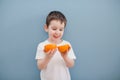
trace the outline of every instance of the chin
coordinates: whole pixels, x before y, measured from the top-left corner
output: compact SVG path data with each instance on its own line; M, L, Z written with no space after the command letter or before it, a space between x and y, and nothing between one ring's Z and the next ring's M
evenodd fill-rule
M59 38L55 38L52 40L58 41L62 39Z

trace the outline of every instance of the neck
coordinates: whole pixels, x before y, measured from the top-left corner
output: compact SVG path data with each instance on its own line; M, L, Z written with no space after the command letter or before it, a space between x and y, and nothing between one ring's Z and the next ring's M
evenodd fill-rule
M62 42L62 39L58 40L51 40L49 37L48 40L50 43L58 44Z

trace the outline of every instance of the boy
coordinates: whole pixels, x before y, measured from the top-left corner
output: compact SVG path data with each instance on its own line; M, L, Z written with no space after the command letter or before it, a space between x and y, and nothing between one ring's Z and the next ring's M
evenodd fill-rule
M74 59L76 59L76 57L73 51L71 44L67 41L63 40L62 37L64 33L64 31L66 24L67 21L66 18L61 12L57 11L53 11L49 13L46 19L46 23L44 27L45 30L48 34L48 39L40 43L39 44L37 48L36 56L38 69L41 70L41 80L71 80L69 70L69 69L67 68L75 66L74 65ZM66 44L69 44L70 45L70 49L63 53L62 53L57 49L59 48L57 48L50 50L47 52L44 51L44 46L47 44L56 44L58 46Z

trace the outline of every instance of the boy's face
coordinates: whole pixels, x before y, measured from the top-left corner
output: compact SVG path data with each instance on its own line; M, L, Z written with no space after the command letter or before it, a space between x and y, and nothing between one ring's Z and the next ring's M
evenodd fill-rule
M63 35L64 31L65 24L60 22L61 21L56 20L52 20L49 25L50 26L45 26L45 31L48 32L49 38L50 41L53 42L60 42Z

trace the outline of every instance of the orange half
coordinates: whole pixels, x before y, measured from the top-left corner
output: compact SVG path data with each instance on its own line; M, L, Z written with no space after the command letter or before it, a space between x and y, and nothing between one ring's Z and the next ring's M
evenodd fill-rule
M70 48L69 44L65 44L65 45L58 46L58 48L59 52L63 53L70 49Z
M44 46L44 52L48 52L50 50L57 48L57 45L55 44L48 44Z

